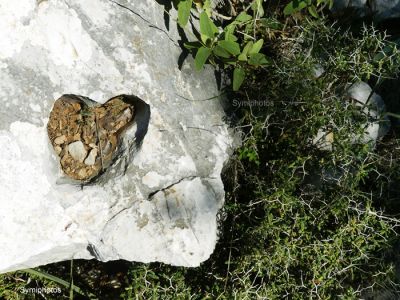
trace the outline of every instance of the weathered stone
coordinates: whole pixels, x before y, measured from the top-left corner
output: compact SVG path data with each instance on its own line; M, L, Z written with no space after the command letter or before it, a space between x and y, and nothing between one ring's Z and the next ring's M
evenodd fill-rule
M66 140L67 140L65 135L61 135L63 136L56 137L54 140L54 144L60 145L66 142Z
M110 99L103 105L99 105L89 98L75 95L64 95L56 100L50 115L49 121L47 127L49 138L56 152L60 157L60 165L64 173L72 179L84 182L88 182L95 178L111 164L119 154L118 149L120 149L120 137L133 122L134 112L134 104L141 100L136 97L123 95L117 96ZM89 148L94 148L89 145L94 145L94 147L99 149L100 156L96 158L94 162L90 164L84 163ZM62 147L61 151L56 147Z
M58 156L62 151L62 148L59 146L58 146L54 147L54 148Z
M322 76L325 72L324 68L320 64L316 64L313 69L313 74L315 79L317 79Z
M73 0L69 1L1 0L0 11L0 146L2 150L0 157L0 273L73 258L108 260L120 259L145 262L157 261L180 266L197 266L211 255L217 239L217 213L224 201L224 191L220 173L232 147L232 136L223 120L224 112L218 99L209 100L220 93L211 67L199 72L194 71L192 56L182 60L177 25L173 22L177 12L171 10L170 26L165 25L163 6L152 0L119 0L120 6L109 0L87 1ZM139 102L134 123L123 135L115 160L96 181L89 185L74 185L60 175L59 158L48 137L46 125L55 99L65 94L83 95L100 103L118 94L137 95L144 102ZM97 142L82 139L91 152ZM123 118L113 121L115 126L130 114L124 114Z
M378 139L380 139L387 134L390 128L390 121L387 115L385 115L385 104L380 95L376 94L366 82L356 82L348 87L346 91L346 96L348 101L355 101L355 105L359 107L362 114L366 116L366 120L364 132L361 136L354 134L352 139L354 143L367 143L372 142L373 147ZM312 143L321 150L331 151L334 138L333 133L319 128L317 135L312 139Z
M94 165L96 161L97 155L98 150L95 148L96 149L92 149L89 153L88 157L86 158L84 162L86 165L90 165L90 166Z
M364 82L357 82L350 86L347 92L348 96L356 101L356 105L362 108L362 112L370 119L365 129L365 134L361 137L355 137L355 141L359 141L363 143L367 143L372 141L374 145L376 141L386 135L390 128L390 121L388 117L384 113L386 109L385 104L380 95L376 94L368 84Z
M327 132L321 129L319 129L316 136L313 138L312 143L321 150L327 151L331 151L332 149L332 145L334 140L334 136L332 132Z
M84 144L80 141L75 141L77 142L70 143L68 146L68 151L74 160L81 162L83 162L87 155L87 151L84 146Z
M350 9L355 18L361 18L367 16L372 16L375 20L380 21L388 19L399 18L400 16L400 0L369 0L371 1L363 0L334 0L333 11L337 13L343 11Z

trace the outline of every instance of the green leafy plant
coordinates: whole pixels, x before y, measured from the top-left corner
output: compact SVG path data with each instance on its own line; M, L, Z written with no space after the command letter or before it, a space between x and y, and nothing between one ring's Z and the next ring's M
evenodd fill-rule
M227 24L222 28L217 26L211 18L213 14L210 0L203 1L181 0L177 3L178 13L178 24L183 28L186 26L189 20L192 8L194 2L200 12L199 16L200 30L200 39L185 43L186 48L192 51L195 57L195 68L200 71L207 62L213 65L219 65L228 70L232 70L232 87L234 91L238 91L249 72L250 73L256 68L265 66L271 63L269 58L263 53L262 48L264 44L263 38L255 38L255 32L256 24L261 23L269 26L270 20L266 18L262 18L265 14L262 0L256 0L252 1L250 6L235 17L235 19ZM248 14L249 8L253 12L252 15Z
M307 8L309 13L315 18L319 18L319 14L318 11L321 11L326 7L332 8L334 1L332 0L291 0L285 7L283 11L285 15L292 15L303 10L303 9Z
M187 48L196 52L195 59L195 66L197 70L201 70L205 63L209 62L214 65L221 64L226 68L233 68L233 90L237 91L240 87L245 79L246 75L246 66L261 67L269 64L270 62L266 55L259 53L263 45L263 39L259 39L255 41L249 41L249 35L240 42L236 30L238 27L245 26L254 19L251 16L244 12L240 14L228 25L223 30L219 30L218 28L205 11L200 13L200 28L201 40L185 44Z
M192 0L180 0L178 4L178 23L181 27L185 27L189 20L191 8L192 8Z
M189 21L190 17L191 10L194 2L199 9L201 9L206 12L208 16L211 16L212 12L211 7L211 0L178 0L177 6L178 16L178 24L183 28L186 26Z

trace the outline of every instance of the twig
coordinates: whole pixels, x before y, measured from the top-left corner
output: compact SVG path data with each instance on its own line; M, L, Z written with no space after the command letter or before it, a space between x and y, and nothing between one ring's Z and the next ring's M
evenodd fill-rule
M95 110L94 109L95 118L96 132L97 138L99 142L100 157L102 170L103 172L104 168L103 155L102 150L101 139L99 135L99 132L97 118L97 114Z
M213 11L212 10L212 14L222 19L226 20L230 20L233 18L231 17L225 16L221 14L217 13L219 12Z

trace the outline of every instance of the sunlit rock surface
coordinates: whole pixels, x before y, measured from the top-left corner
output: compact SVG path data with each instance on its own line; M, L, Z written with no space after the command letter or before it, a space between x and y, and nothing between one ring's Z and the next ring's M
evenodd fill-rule
M390 128L390 121L388 117L385 113L386 109L385 104L380 95L376 94L368 84L364 82L357 82L350 86L346 94L352 99L356 101L356 105L362 108L363 113L369 120L365 127L365 132L364 136L360 137L355 137L355 140L360 142L367 143L372 141L374 145L378 139L380 139L387 134Z
M386 111L386 107L384 102L380 95L372 91L372 88L366 83L361 81L353 84L348 87L345 93L345 97L346 101L354 101L354 104L360 108L360 111L363 116L365 121L364 128L364 133L360 135L354 134L352 138L353 143L361 143L365 144L369 143L374 147L377 141L385 136L388 132L391 126L389 118L385 113ZM333 148L334 136L333 132L327 131L321 128L318 131L316 136L312 139L312 143L321 150L331 151Z
M0 5L0 228L0 273L73 258L108 260L122 259L145 262L158 261L180 266L196 266L209 257L213 250L217 239L217 213L224 201L224 191L220 173L232 147L232 138L223 119L224 113L218 99L206 100L219 94L212 68L195 73L191 56L182 61L176 24L172 17L167 25L164 19L164 7L152 0L122 0L72 1L1 0ZM114 96L122 94L135 95L148 104L151 116L140 148L123 155L132 155L122 175L110 168L98 181L90 185L81 186L62 180L58 158L48 139L46 125L54 100L65 94L83 95L101 103ZM125 140L134 139L137 125L126 131ZM184 62L180 71L177 62Z

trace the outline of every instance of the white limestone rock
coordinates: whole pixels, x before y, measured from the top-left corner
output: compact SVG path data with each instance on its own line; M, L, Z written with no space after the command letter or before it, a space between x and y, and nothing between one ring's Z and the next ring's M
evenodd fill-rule
M95 163L95 162L97 155L98 150L95 148L93 149L91 149L88 156L87 157L84 161L85 164L88 165L94 165Z
M366 82L357 82L348 87L346 94L349 100L356 101L356 105L360 107L362 112L368 119L365 125L364 134L360 136L354 134L353 139L353 143L363 143L365 144L370 143L374 146L377 141L387 134L390 128L390 121L387 115L385 115L385 104L380 95L376 94ZM321 128L318 131L316 136L312 140L312 144L319 148L320 150L329 151L333 149L334 134Z
M200 72L194 72L192 58L188 57L179 70L177 61L182 52L177 42L180 38L172 17L168 31L164 23L163 6L152 0L119 0L121 4L135 11L139 16L109 0L86 1L74 0L69 1L1 0L0 10L0 161L0 273L75 258L107 260L121 259L144 262L158 261L179 266L197 266L211 255L217 239L217 213L224 201L224 190L220 175L232 147L232 136L223 120L224 112L219 100L197 101L211 98L219 94L212 67ZM102 103L113 96L124 94L135 94L149 105L149 121L143 141L135 151L126 150L114 165L121 165L125 160L125 172L121 176L112 165L94 184L81 186L58 181L60 171L58 159L48 140L46 125L54 100L64 94L83 95ZM124 143L137 139L138 125L129 129L123 137Z
M319 149L325 151L332 151L333 147L333 142L334 136L332 132L329 132L322 129L319 129L316 136L313 138L312 143L314 145Z
M372 141L374 145L376 141L386 135L390 128L390 121L388 116L384 115L385 110L386 110L384 101L382 100L381 96L372 91L371 87L367 83L363 82L357 82L350 86L346 94L351 98L357 101L355 104L362 108L363 113L370 118L369 124L366 124L364 136L360 137L355 137L355 141L360 141L363 143L367 143Z
M325 72L325 70L321 64L315 64L314 68L313 69L313 75L315 79L317 79L321 77Z
M68 144L68 151L72 158L80 162L83 162L85 159L87 155L87 150L86 150L82 141L78 141Z

